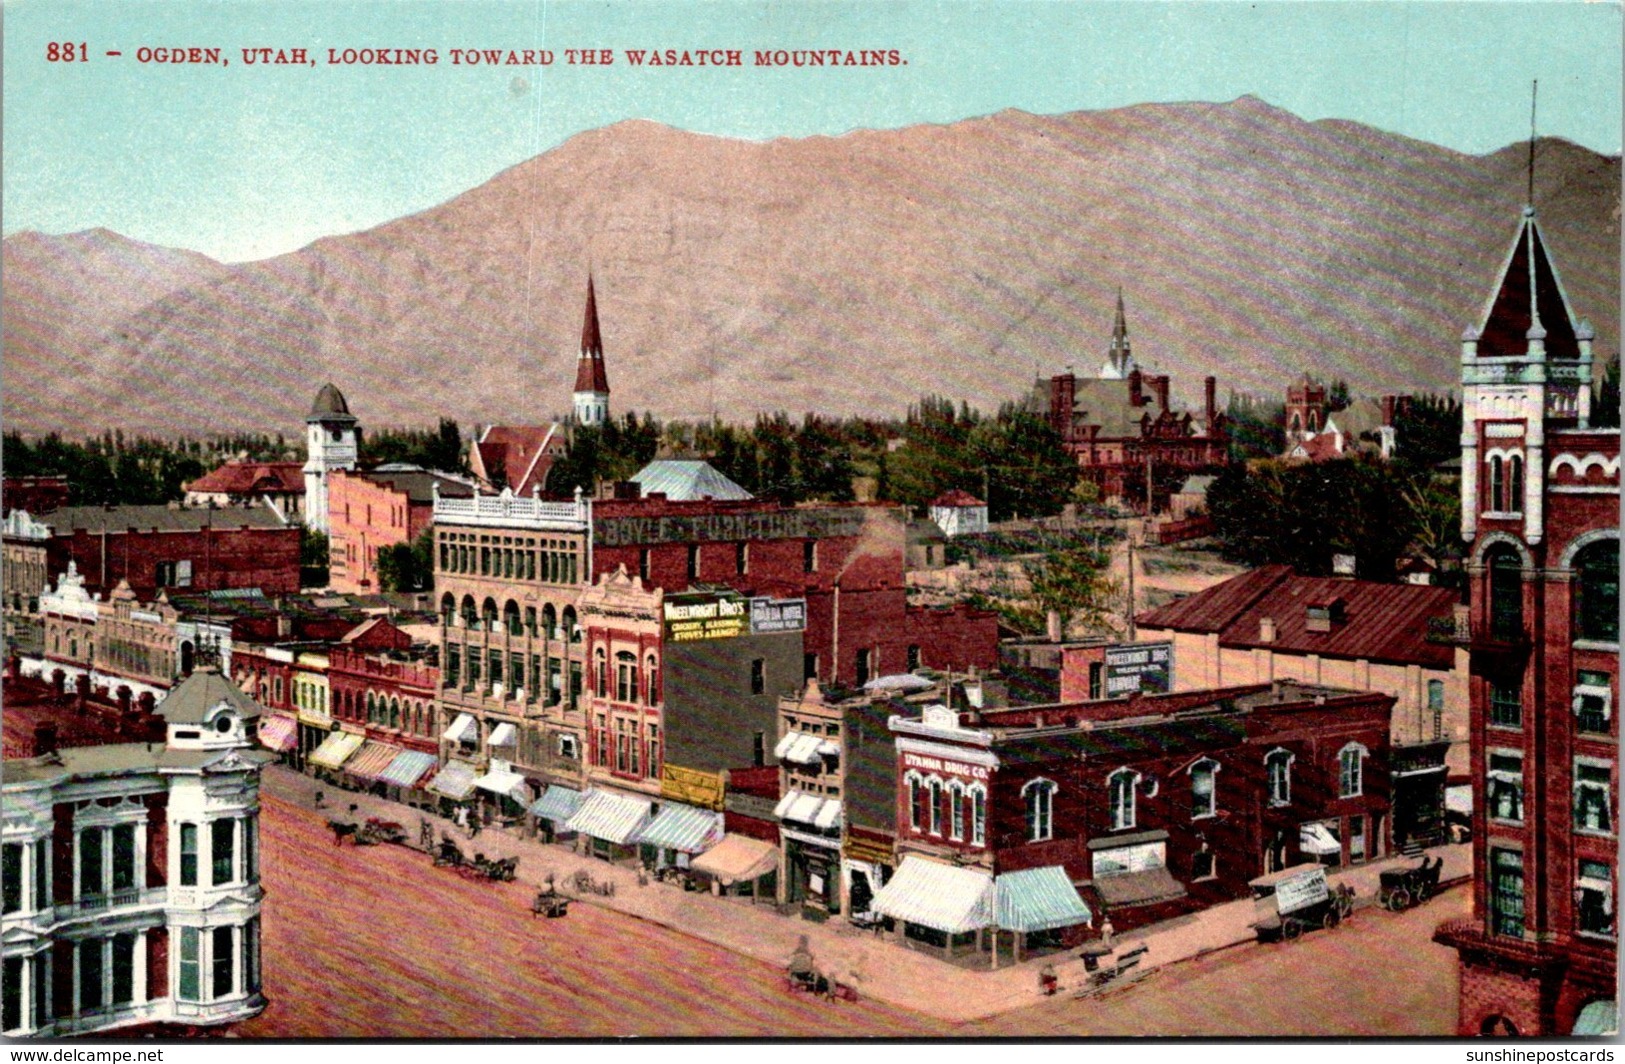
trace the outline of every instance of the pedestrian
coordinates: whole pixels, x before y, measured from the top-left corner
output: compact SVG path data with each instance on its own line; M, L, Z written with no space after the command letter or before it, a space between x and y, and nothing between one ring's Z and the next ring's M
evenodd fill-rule
M1101 939L1104 946L1109 950L1115 949L1113 940L1114 932L1114 928L1109 917L1103 917L1103 921L1101 927Z
M1058 985L1058 974L1053 964L1046 963L1039 970L1038 975L1040 990L1045 996L1053 996L1057 993Z
M319 809L325 808L325 796L323 791L317 790L314 794L314 808Z

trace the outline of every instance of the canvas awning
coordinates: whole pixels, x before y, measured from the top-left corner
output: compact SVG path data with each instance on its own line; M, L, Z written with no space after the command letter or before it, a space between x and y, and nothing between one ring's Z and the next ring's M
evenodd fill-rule
M1473 792L1471 784L1447 786L1445 796L1445 806L1447 811L1465 816L1471 816L1473 805Z
M779 742L775 748L775 755L778 760L810 765L818 763L822 757L824 742L821 736L799 731L789 731Z
M1108 906L1124 907L1151 904L1184 896L1187 892L1184 885L1175 880L1165 868L1154 868L1141 871L1097 878L1092 883Z
M558 823L562 823L569 820L579 808L583 800L582 793L574 789L557 785L550 785L545 792L530 808L529 812L539 818Z
M331 733L310 755L308 759L309 763L316 766L336 770L361 747L365 738L359 734L341 731Z
M715 843L722 833L721 814L669 801L659 811L636 835L635 842L691 854L700 853Z
M1319 856L1342 853L1341 843L1323 823L1301 824L1299 848L1302 852Z
M455 801L463 801L474 790L476 773L473 767L465 762L451 761L446 764L429 784L428 789Z
M258 739L264 748L277 752L289 752L297 746L297 722L294 718L276 713L261 721L258 730Z
M829 829L839 822L842 809L840 800L824 798L793 788L781 798L774 810L774 816L781 820L815 825L822 829Z
M376 782L397 756L404 751L401 747L374 741L369 741L345 764L344 771L352 776L369 783Z
M516 742L517 735L515 726L510 723L504 722L497 725L493 730L487 742L489 746L513 746Z
M1063 867L1049 866L1008 873L998 876L995 882L995 923L1001 928L1023 932L1031 932L1067 927L1089 922L1092 918L1091 910L1078 894Z
M628 797L597 790L589 790L580 807L565 825L566 829L619 845L629 845L650 818L650 804L648 800Z
M443 740L454 743L477 740L478 734L478 724L474 717L467 713L460 713L443 734Z
M712 876L725 886L738 882L749 882L776 870L779 859L779 849L773 845L744 835L728 834L715 846L693 860L691 870Z
M904 858L894 877L873 898L872 909L885 915L950 934L960 934L989 926L993 921L993 877L984 871L947 865L911 855Z
M1617 1014L1617 1006L1615 1000L1598 1000L1587 1004L1581 1011L1571 1032L1575 1036L1606 1036L1616 1034L1618 1029Z
M405 788L416 787L426 774L436 767L437 759L434 755L419 751L403 751L380 773L379 779L387 784Z
M528 804L530 797L529 790L524 777L511 771L498 769L487 773L475 779L475 786L488 792L509 797L524 804Z

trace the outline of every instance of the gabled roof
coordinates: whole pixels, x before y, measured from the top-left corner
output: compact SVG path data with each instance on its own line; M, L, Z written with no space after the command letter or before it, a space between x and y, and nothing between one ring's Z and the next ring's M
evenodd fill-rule
M1383 407L1377 399L1361 398L1352 402L1346 409L1327 414L1328 429L1333 426L1345 436L1345 449L1352 449L1362 441L1361 437L1368 433L1374 434L1383 427Z
M1477 336L1479 357L1525 356L1528 352L1529 332L1537 321L1544 333L1546 355L1555 359L1579 358L1575 324L1565 292L1547 251L1533 208L1527 206L1503 268L1499 286L1486 308Z
M753 499L753 495L703 460L685 459L657 459L649 463L632 478L639 484L643 494L663 493L670 501L692 501L704 499L732 501Z
M356 474L372 482L386 484L391 488L406 495L410 502L425 504L432 502L434 488L438 487L439 496L449 498L471 498L475 493L475 487L463 479L411 466L386 469L382 467Z
M589 273L589 279L575 392L595 392L607 394L609 390L603 359L603 354L593 279Z
M223 701L229 703L243 719L255 719L262 715L261 707L251 699L233 682L210 665L199 668L168 693L156 706L154 712L171 724L200 724L204 722L208 711Z
M1429 619L1451 616L1458 594L1448 588L1297 575L1287 566L1274 565L1238 576L1207 590L1137 616L1142 627L1217 634L1222 647L1261 648L1283 653L1449 668L1455 659L1451 646L1426 640ZM1343 601L1343 618L1324 633L1307 630L1307 610L1310 605L1323 605L1336 599ZM1260 622L1267 617L1275 623L1275 639L1267 643L1260 640Z
M967 492L959 489L953 489L938 496L929 503L929 507L974 507L985 506L986 503Z
M529 496L535 486L543 486L554 459L564 448L564 433L557 423L533 426L489 426L475 443L473 458L476 472L491 481L499 469L516 495Z
M305 488L302 464L298 462L261 462L231 461L220 466L186 485L184 490L192 492L241 495L254 494L304 494Z

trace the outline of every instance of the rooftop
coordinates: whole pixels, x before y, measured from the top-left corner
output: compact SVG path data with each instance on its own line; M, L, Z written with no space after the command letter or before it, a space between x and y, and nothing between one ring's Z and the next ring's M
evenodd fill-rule
M657 459L649 463L632 478L639 486L643 495L662 494L673 501L718 500L750 500L755 496L701 459Z
M291 527L270 507L259 505L227 508L199 507L173 507L165 505L121 505L101 507L85 506L60 508L41 520L58 536L82 531L94 534L105 532L116 534L129 531L192 532L210 528L222 531L241 529L282 529Z

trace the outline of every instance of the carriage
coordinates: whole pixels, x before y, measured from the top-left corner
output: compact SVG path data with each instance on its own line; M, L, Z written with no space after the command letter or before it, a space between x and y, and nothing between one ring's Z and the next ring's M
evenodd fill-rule
M1334 890L1329 887L1323 865L1305 863L1257 878L1249 882L1255 902L1256 918L1252 925L1260 941L1290 940L1313 928L1333 928L1352 912L1354 891L1345 885L1340 885Z
M1378 903L1395 913L1401 912L1410 907L1424 902L1437 893L1443 862L1442 856L1430 860L1425 854L1419 866L1409 869L1382 871L1379 877Z

